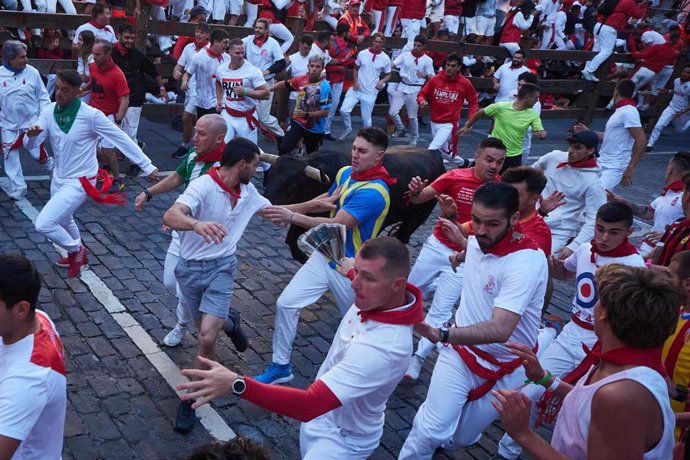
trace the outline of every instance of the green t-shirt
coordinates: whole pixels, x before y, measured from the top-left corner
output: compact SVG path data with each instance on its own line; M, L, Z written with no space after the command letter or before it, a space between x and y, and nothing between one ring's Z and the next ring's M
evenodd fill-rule
M506 156L510 157L522 154L523 141L529 127L531 126L533 131L541 131L544 129L539 116L533 108L517 111L513 107L513 102L498 102L485 107L484 112L489 116L495 117L494 127L491 136L501 139L506 146Z
M192 180L196 179L204 175L215 164L208 162L200 162L194 161L197 155L194 147L192 147L176 170L176 173L182 177L184 181L184 187L186 188Z

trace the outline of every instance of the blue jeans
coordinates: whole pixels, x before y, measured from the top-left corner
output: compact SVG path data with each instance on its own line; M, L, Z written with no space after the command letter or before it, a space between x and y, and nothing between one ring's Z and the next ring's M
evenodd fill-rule
M224 319L228 317L233 290L234 274L237 264L235 255L217 259L197 261L180 259L175 269L175 275L182 293L189 306L190 312L194 321L200 321L203 313Z

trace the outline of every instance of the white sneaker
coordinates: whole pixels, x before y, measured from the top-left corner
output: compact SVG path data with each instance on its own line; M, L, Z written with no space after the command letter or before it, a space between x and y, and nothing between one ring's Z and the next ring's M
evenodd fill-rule
M346 139L350 134L352 131L353 130L349 129L347 130L337 138L338 141L342 141Z
M185 336L188 330L189 326L181 325L178 321L172 331L166 335L163 341L166 346L173 347L177 346L181 343Z
M264 172L268 171L271 167L272 166L271 164L267 162L259 161L257 164L256 168L256 172Z
M409 143L408 145L411 146L417 146L418 144L418 140L417 138L413 138Z
M581 72L581 75L582 73L584 79L590 81L597 82L600 80L594 74L590 72L585 69L584 68Z
M422 367L424 363L424 359L415 354L412 358L408 369L404 376L405 379L412 380L417 380L421 372Z

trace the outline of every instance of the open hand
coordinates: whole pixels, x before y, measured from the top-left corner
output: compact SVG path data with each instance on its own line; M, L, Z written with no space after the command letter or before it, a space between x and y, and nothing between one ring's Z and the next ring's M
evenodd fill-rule
M539 206L542 211L547 214L566 203L565 194L561 192L556 190L546 197L539 197Z
M225 396L232 393L232 386L238 375L212 360L199 356L198 358L200 363L210 368L208 370L196 369L185 369L181 371L182 374L195 380L177 386L177 391L189 391L179 397L183 400L196 399L191 408L196 409L214 399Z
M211 243L220 244L224 238L228 235L228 231L224 225L210 221L198 221L193 227L193 231L202 236L207 243Z

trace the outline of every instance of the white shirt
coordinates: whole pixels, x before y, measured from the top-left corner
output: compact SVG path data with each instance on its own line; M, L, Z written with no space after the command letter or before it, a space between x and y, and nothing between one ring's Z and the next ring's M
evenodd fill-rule
M268 37L261 48L254 43L254 35L251 35L244 38L243 40L245 47L245 56L248 61L262 71L268 70L275 62L285 58L279 44L273 37Z
M612 168L627 168L631 158L634 139L628 128L642 127L638 109L630 104L617 109L609 118L606 124L603 141L598 153L600 154L599 161L600 165Z
M94 177L98 171L98 163L96 153L96 148L100 139L104 138L110 142L128 158L132 164L139 166L145 175L152 173L155 168L149 159L124 131L119 128L100 111L82 102L73 125L67 134L58 127L53 112L56 103L51 103L43 109L37 123L44 131L34 137L24 136L24 146L28 148L37 148L39 144L47 140L51 145L54 158L54 166L53 175L60 179L77 179L81 177Z
M344 316L334 337L333 342L325 359L316 376L335 394L342 406L315 419L315 424L326 419L331 426L355 435L380 437L383 430L385 416L386 402L397 386L408 368L413 349L413 326L384 324L370 319L363 323L357 314L359 310L354 304ZM402 310L411 307L416 300L408 291L407 296L408 304L395 310Z
M654 211L654 221L652 231L664 232L667 228L669 226L677 220L684 217L681 198L683 193L682 191L676 192L669 190L666 194L658 197L651 202L650 206Z
M679 112L687 109L690 104L690 81L685 82L681 82L680 78L676 78L674 81L673 96L669 104L669 105L675 112Z
M89 22L81 25L75 31L72 43L73 45L77 45L81 32L85 31L89 31L93 32L95 39L102 39L107 41L112 44L116 44L117 40L113 27L111 25L107 25L102 28L98 28L94 26Z
M433 61L429 56L425 54L418 58L414 57L411 52L403 52L393 62L399 70L401 81L397 89L403 93L415 93L419 92L427 79L417 76L417 72L421 72L425 75L433 76L435 73L433 67Z
M376 86L381 78L381 73L391 73L391 60L383 51L376 55L372 54L367 48L359 52L357 56L356 61L359 88L358 92L371 95L376 95L379 91Z
M193 55L185 69L185 71L191 75L196 75L196 93L198 106L207 109L215 108L217 99L215 83L216 79L215 73L219 65L230 62L230 56L224 52L217 58L209 55L208 48Z
M289 56L290 60L289 69L291 79L297 76L304 75L308 74L308 62L310 54L306 56L302 56L299 52L297 52ZM297 95L296 91L291 91L289 97L290 100L295 100Z
M524 65L514 69L510 67L513 65L509 62L502 65L495 72L494 76L499 82L499 87L495 102L512 101L512 95L517 91L518 79L519 75L530 70Z
M647 45L662 44L666 43L666 39L658 32L652 30L648 30L641 35L641 42Z
M42 108L50 104L50 98L38 71L30 65L16 75L5 67L0 65L0 126L5 130L24 130L36 123Z
M542 11L542 18L545 24L552 24L555 18L556 13L558 12L561 6L561 2L557 1L555 2L551 0L542 0L538 3Z
M216 79L222 86L225 91L225 106L235 110L244 111L252 110L257 105L258 101L252 98L243 96L238 96L232 92L232 88L236 86L241 86L249 90L253 90L266 84L262 72L246 60L244 60L243 65L238 69L234 70L230 69L229 64L221 64L216 71Z
M330 62L331 58L330 54L329 54L328 50L323 50L318 46L316 42L314 42L310 50L309 55L313 55L322 57L324 60L324 70L326 65Z
M184 69L188 66L190 61L192 57L198 53L195 43L192 42L186 45L183 50L177 63ZM187 91L190 96L196 96L196 75L192 75L188 81L188 89ZM207 44L201 51L208 48L210 44Z
M203 237L193 231L180 231L180 256L186 260L212 260L233 255L236 251L237 244L252 216L258 211L270 205L269 201L258 193L253 184L240 185L240 197L232 209L230 194L225 191L207 174L190 183L184 193L177 198L176 202L186 205L191 211L192 217L201 221L212 221L222 224L229 232L220 244L206 243Z
M491 320L494 308L498 308L518 314L521 318L509 338L508 342L520 342L532 348L536 343L548 275L547 260L542 250L523 249L502 257L482 252L474 235L468 238L465 266L472 269L465 270L463 288L455 319L457 327L468 326ZM498 360L504 362L515 360L515 355L502 343L474 345L478 348L494 356Z
M13 460L60 460L62 451L64 425L66 410L66 383L62 345L53 323L44 312L36 309L36 315L41 325L40 331L30 335L11 345L5 345L0 337L0 435L21 441L20 445L12 457Z
M596 214L600 206L607 202L606 194L600 180L598 167L590 168L574 168L568 165L557 169L558 163L567 162L568 153L556 150L546 154L534 163L534 167L544 172L548 182L542 194L545 198L555 191L561 191L565 196L565 203L551 212L544 220L553 232L569 232L575 239L566 246L573 251L582 244L591 241L594 236L594 226ZM552 248L556 250L560 248Z
M591 263L591 242L587 242L578 247L564 262L564 266L567 270L576 274L576 290L571 309L572 313L581 320L592 325L594 324L593 313L594 306L598 298L598 291L595 284L595 280L594 276L597 269L607 264L616 263L636 267L645 267L645 260L638 254L621 257L607 257L597 254L595 257L595 263Z

